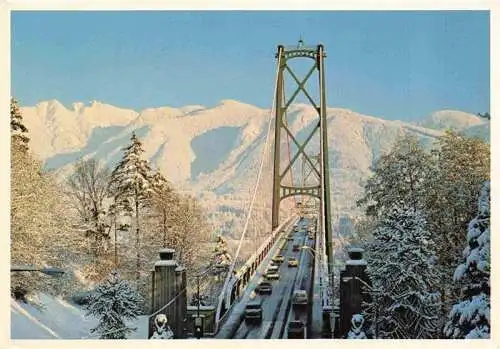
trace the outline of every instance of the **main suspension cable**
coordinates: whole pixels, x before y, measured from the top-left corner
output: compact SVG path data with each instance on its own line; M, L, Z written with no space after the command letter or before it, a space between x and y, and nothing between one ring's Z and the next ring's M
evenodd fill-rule
M270 111L267 134L265 143L262 152L261 160L260 165L252 198L250 204L242 234L239 243L236 253L230 268L227 274L221 294L220 293L219 298L216 315L216 325L218 328L218 322L220 318L220 313L223 301L229 281L233 274L234 268L248 227L251 215L262 173L264 162L265 157L268 147L271 131L273 111L274 111L276 103L276 97L274 97L272 107ZM278 80L278 75L280 67L280 58L278 58L278 64L276 74L276 83ZM275 85L274 96L276 95L277 83Z

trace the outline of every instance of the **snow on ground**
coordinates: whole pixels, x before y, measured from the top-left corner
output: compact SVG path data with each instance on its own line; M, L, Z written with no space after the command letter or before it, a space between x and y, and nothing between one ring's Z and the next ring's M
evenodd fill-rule
M85 317L85 313L82 309L59 298L52 297L42 293L39 298L43 306L38 307L20 302L11 299L11 339L96 339L95 336L90 337L89 330L97 324L97 319ZM147 321L147 316L141 316L131 324L131 327L137 327L137 331L130 335L129 339L147 339L148 332Z

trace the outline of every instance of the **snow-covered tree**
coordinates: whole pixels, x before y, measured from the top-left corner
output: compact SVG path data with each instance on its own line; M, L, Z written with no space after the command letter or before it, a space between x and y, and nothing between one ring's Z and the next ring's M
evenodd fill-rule
M352 316L351 323L351 328L347 335L347 339L367 339L367 337L363 329L364 321L365 323L364 318L362 314L355 314Z
M175 233L176 244L175 245L179 252L178 258L188 269L193 268L201 261L206 262L210 253L208 246L203 246L209 243L209 229L202 206L198 202L194 197L188 196L182 196L180 202L177 207L177 215L178 221L176 225L179 229Z
M121 212L116 203L113 203L109 205L107 212L107 216L109 220L109 224L113 229L113 235L114 255L113 259L114 259L115 268L118 267L119 262L118 243L118 233L128 232L130 228L129 224L124 222L123 217L130 217L132 214L131 208L129 206L121 207L122 210L128 208L125 212Z
M11 137L14 143L18 143L22 146L23 150L27 150L28 148L29 139L28 134L28 130L23 123L23 118L21 112L19 108L18 102L15 98L11 98L10 106L11 126Z
M466 236L467 226L476 213L476 205L481 187L485 181L490 179L490 146L481 140L458 135L452 132L447 132L437 140L437 147L433 152L436 159L437 167L436 175L427 182L426 216L429 224L429 228L433 233L433 238L437 247L438 262L441 273L443 305L442 315L444 319L452 304L459 296L460 290L455 284L449 282L449 275L453 274L457 264L460 263L461 247Z
M100 339L126 339L126 335L137 329L127 326L126 322L135 319L141 313L143 298L137 293L129 282L125 280L121 280L119 274L114 270L105 281L105 282L97 286L95 290L89 295L89 302L83 306L87 311L86 316L92 316L99 319L98 325L91 330L91 334L96 334L100 336Z
M214 256L213 258L215 266L226 267L230 265L232 261L232 257L228 251L228 248L227 243L221 235L218 235L216 240L216 244L217 244L214 250Z
M437 310L439 306L439 294L435 292L437 288L438 278L435 268L435 247L432 242L431 235L427 229L425 220L420 212L409 205L403 203L393 206L392 210L384 214L374 234L374 240L367 251L368 269L372 284L371 296L372 300L368 305L366 311L368 318L372 325L372 331L380 338L411 338L415 339L434 338L439 334Z
M150 237L150 244L155 246L153 252L156 257L158 248L165 245L176 250L178 261L189 270L197 269L196 264L205 264L210 257L208 255L210 252L205 245L209 240L209 236L208 225L205 217L205 213L195 198L187 195L180 195L168 183L165 188L153 195L153 204L151 208L152 214L152 227L151 231L154 231L154 235Z
M482 118L489 120L491 120L491 117L489 112L484 112L486 113L477 113L476 115Z
M428 230L432 232L431 238L436 246L437 262L436 272L439 273L441 301L440 319L444 320L459 292L459 288L447 281L448 275L452 274L459 260L461 243L465 237L465 233L468 223L474 216L479 189L484 181L489 179L490 167L490 152L488 144L478 139L470 138L448 131L435 142L435 147L429 154L423 151L416 138L408 137L400 139L389 153L381 157L377 163L373 175L366 184L364 196L357 203L366 208L367 225L361 227L363 231L377 222L387 208L401 200L422 211L426 218ZM371 240L370 234L364 234L363 240Z
M100 263L103 254L110 239L110 226L106 219L106 211L105 202L110 176L108 168L104 166L94 159L80 161L75 165L74 170L67 180L68 188L67 194L71 198L75 208L80 218L78 226L84 232L84 236L89 240L91 245L95 264Z
M362 247L368 242L372 240L374 231L376 227L377 221L374 217L365 216L361 216L354 219L354 229L355 233L349 239L350 244L354 245L358 245Z
M456 269L453 277L454 281L462 283L462 300L454 305L449 315L449 320L444 330L446 336L452 338L490 338L490 332L490 238L490 185L489 181L484 184L479 199L477 216L469 222L467 237L467 245L463 252L463 262Z
M132 133L131 140L131 144L124 149L124 153L122 158L113 171L111 175L110 188L110 193L114 196L114 201L118 208L127 211L133 210L135 214L136 242L136 280L138 285L140 280L141 260L140 231L140 209L149 204L149 199L152 192L150 181L152 173L148 161L142 158L144 151L142 147L142 143L137 139L135 133Z
M395 202L404 201L415 209L422 209L424 205L423 201L427 188L426 183L426 179L433 176L434 167L432 157L424 151L416 137L408 135L396 141L394 146L388 154L384 155L377 161L373 176L369 178L365 186L364 196L358 202L358 206L362 206L366 207L366 215L371 216L378 217L391 208Z
M166 247L168 234L169 234L169 226L172 230L172 220L175 206L178 205L179 199L178 195L173 190L170 184L160 171L161 170L156 170L151 178L151 182L153 191L153 195L151 197L152 201L153 213L158 219L161 231L162 243L162 247Z
M22 116L16 101L11 99L11 153L10 240L10 264L20 266L33 265L39 267L47 266L62 267L69 270L73 262L77 260L82 241L71 228L71 212L67 209L68 205L60 187L52 174L43 171L42 164L30 151L28 141L27 130L22 124ZM26 272L11 272L11 289L14 296L22 298L31 291L58 292L57 286L61 284L61 279L50 278L40 273Z

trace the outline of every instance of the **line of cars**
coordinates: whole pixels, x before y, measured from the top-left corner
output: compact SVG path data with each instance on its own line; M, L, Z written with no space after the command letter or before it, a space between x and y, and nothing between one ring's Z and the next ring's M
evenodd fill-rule
M273 257L271 261L271 264L267 269L264 275L264 279L255 287L255 292L262 295L267 295L272 294L272 290L273 286L271 281L275 280L279 280L280 274L279 268L285 261L285 257L280 254ZM245 308L244 315L245 321L255 321L260 323L262 320L262 300L249 302ZM288 338L306 338L306 333L305 324L298 320L289 321L288 328ZM294 290L291 300L293 307L303 307L308 305L308 293L304 290ZM287 264L288 268L294 268L298 267L299 263L298 259L291 255L287 260ZM287 238L289 241L294 239L293 234L301 231L299 227L295 225L294 229ZM294 244L292 248L292 252L299 252L302 247L298 244Z

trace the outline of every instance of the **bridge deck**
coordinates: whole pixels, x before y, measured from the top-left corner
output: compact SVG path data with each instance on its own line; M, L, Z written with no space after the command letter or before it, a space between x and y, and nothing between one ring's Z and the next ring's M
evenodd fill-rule
M305 245L314 248L314 240L308 239L306 232L298 232L293 235L294 239L290 241L278 241L261 265L247 287L243 296L234 306L226 322L217 334L216 338L254 339L263 338L287 338L287 325L289 321L299 319L309 326L313 325L316 330L312 332L318 333L317 329L322 324L312 324L311 313L312 307L308 306L295 308L291 304L291 297L295 289L305 289L310 295L310 299L313 299L311 292L313 279L312 269L314 260L311 252L304 249L293 251L293 244ZM285 257L285 261L280 267L280 279L271 281L273 288L271 295L259 295L254 292L255 287L262 279L266 269L270 264L271 258L280 252ZM261 324L250 324L245 322L243 316L245 306L251 300L262 300L263 318ZM299 268L288 267L287 262L288 257L295 257L299 262Z
M246 304L254 293L254 289L258 284L260 279L265 272L271 260L276 254L283 242L282 240L278 240L271 249L268 254L257 269L254 277L249 282L242 297L233 307L230 314L224 324L219 330L215 338L232 338L235 332L242 321L243 317L243 313Z

